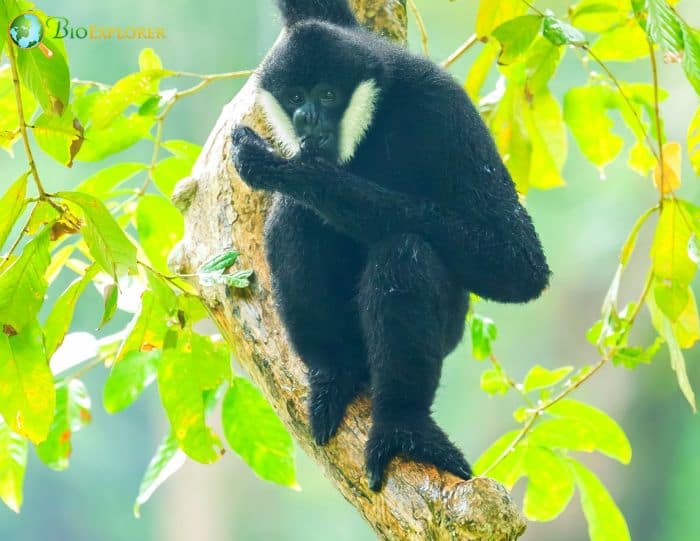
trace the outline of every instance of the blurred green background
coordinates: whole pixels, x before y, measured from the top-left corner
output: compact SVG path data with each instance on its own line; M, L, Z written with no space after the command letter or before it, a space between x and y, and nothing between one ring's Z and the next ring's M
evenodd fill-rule
M104 371L86 378L94 399L94 424L75 436L70 470L61 474L48 470L32 455L27 473L24 506L20 517L0 505L0 541L64 541L319 540L356 541L376 539L367 526L304 455L298 452L299 480L303 490L298 493L261 482L232 453L213 467L189 463L145 505L140 521L132 517L132 505L142 474L167 425L154 387L128 412L109 417L100 406ZM541 300L526 306L479 305L478 312L496 320L500 333L495 349L509 371L519 378L535 363L551 366L595 361L595 350L585 341L584 331L597 319L601 303L616 267L618 251L637 216L657 199L651 181L631 173L621 159L607 169L606 180L582 158L572 140L565 175L569 186L552 192L531 192L527 200L555 273L550 289ZM688 541L700 538L697 488L700 483L700 420L689 412L663 351L652 365L633 372L608 367L579 392L585 399L607 411L621 423L633 443L633 462L626 468L604 458L582 457L607 484L628 519L634 541ZM73 77L111 83L137 68L137 52L146 45L155 48L168 68L201 73L217 73L253 67L273 42L280 26L271 0L209 0L203 3L178 0L122 0L108 3L83 0L44 0L37 5L49 14L66 17L76 25L165 27L168 38L160 41L66 40ZM490 398L478 389L482 366L472 360L467 347L461 347L447 360L435 410L439 421L473 460L498 436L515 426L510 413L519 405L515 400ZM165 136L203 143L223 107L241 84L225 80L178 104L165 125ZM417 0L429 29L431 54L439 60L449 55L473 30L477 1ZM673 95L663 108L670 139L684 141L686 126L699 101L677 66L663 66L662 83ZM577 500L555 523L531 524L524 539L532 541L584 541L589 538ZM80 164L68 171L45 160L39 160L49 190L72 188L101 165ZM584 83L587 75L574 55L569 55L553 82L555 94L560 97L568 87ZM641 287L649 238L645 236L623 287L623 298L633 298ZM72 330L94 331L97 293L81 300ZM621 79L649 81L649 67L643 63L612 66ZM17 160L1 155L2 183L17 176L25 167L19 145ZM684 0L679 8L691 24L700 27L700 6L696 0ZM111 160L150 160L150 144L143 143ZM683 196L698 202L700 185L686 166ZM691 380L700 389L700 355L697 349L687 354ZM476 49L453 66L453 74L463 80ZM543 0L537 3L564 16L567 1ZM411 49L420 50L420 38L411 24ZM106 332L117 331L129 318L124 314ZM522 483L514 489L516 499L522 496Z

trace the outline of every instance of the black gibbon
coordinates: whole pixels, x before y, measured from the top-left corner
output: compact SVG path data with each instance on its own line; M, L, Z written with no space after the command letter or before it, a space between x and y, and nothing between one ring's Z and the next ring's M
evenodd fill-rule
M345 0L277 0L285 25L285 35L259 70L259 101L283 155L275 152L256 132L240 125L232 131L232 161L243 180L253 188L276 192L266 224L265 239L275 298L292 344L309 369L311 429L316 442L322 446L335 434L350 402L368 385L372 396L372 425L365 458L370 488L380 490L389 460L398 455L434 465L467 480L473 475L468 462L431 417L431 407L439 381L442 362L462 338L470 293L501 302L521 303L537 298L548 284L550 273L538 236L483 121L459 84L441 68L360 27Z

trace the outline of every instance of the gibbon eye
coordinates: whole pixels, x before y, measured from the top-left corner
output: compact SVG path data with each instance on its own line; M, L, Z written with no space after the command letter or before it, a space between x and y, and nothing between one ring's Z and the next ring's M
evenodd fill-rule
M293 104L298 105L304 102L304 96L299 92L293 92L289 97L289 101Z
M324 91L321 98L322 100L328 102L332 102L336 100L336 95L334 91L329 89L329 90Z

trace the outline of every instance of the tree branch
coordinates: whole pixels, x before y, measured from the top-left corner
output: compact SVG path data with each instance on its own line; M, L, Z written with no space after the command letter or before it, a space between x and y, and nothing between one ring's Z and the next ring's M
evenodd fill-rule
M210 257L235 246L240 252L243 266L256 269L255 281L247 291L196 285L211 314L241 364L259 386L299 444L320 465L342 494L362 515L381 539L514 541L525 531L525 521L504 488L494 481L480 478L465 482L429 466L395 460L390 469L386 485L381 493L375 494L369 489L365 478L363 452L370 422L368 398L362 397L351 406L338 435L325 447L314 446L309 430L306 406L308 388L304 366L291 349L275 309L270 288L270 276L263 249L263 223L269 200L268 196L251 190L241 182L230 164L230 133L234 124L245 123L264 135L270 134L255 103L256 81L254 77L224 109L190 176L177 186L173 200L185 216L186 228L185 238L171 254L170 266L177 274L191 274ZM351 0L359 18L370 28L403 42L406 36L405 2L401 0Z

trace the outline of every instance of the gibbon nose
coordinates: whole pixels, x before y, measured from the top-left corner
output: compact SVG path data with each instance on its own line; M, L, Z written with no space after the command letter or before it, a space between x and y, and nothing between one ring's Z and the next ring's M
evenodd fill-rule
M301 108L296 111L294 115L294 123L296 128L301 135L312 135L318 127L319 123L319 116L315 108Z

